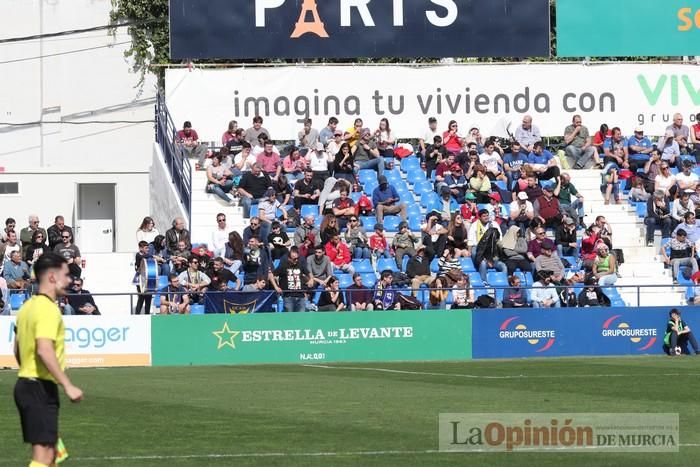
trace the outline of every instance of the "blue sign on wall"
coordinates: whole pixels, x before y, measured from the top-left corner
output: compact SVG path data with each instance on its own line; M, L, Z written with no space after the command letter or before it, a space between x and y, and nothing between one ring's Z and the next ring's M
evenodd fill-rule
M504 57L549 56L549 0L238 0L170 0L171 59L256 59L287 58L427 57L472 57L481 56Z
M473 358L498 358L597 355L628 355L661 354L669 309L656 307L634 308L584 308L562 309L513 309L473 310ZM692 328L695 320L692 312L684 317ZM700 327L700 315L696 325Z

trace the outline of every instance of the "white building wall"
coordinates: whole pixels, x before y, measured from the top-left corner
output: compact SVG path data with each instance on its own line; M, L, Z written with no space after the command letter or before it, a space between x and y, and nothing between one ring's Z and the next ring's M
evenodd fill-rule
M164 234L171 226L173 220L177 217L181 217L188 221L189 220L180 201L179 196L171 182L170 175L164 161L160 146L156 143L152 144L153 149L152 164L149 175L150 207L151 215L160 233Z

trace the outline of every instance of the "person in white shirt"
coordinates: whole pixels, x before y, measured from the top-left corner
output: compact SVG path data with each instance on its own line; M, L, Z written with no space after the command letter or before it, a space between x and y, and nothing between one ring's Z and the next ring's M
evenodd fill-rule
M683 192L685 190L689 190L694 191L698 184L699 178L697 174L691 171L695 164L690 160L684 160L682 163L682 171L675 175L676 182L678 186L679 192Z
M539 280L533 283L533 287L531 291L532 304L533 308L556 308L561 307L560 299L556 287L552 284L550 276L548 272L538 273Z
M330 138L326 144L326 153L327 159L331 164L334 160L336 155L340 150L340 148L343 143L342 137L343 133L340 129L334 130L333 138Z
M503 167L503 161L499 153L495 151L495 143L491 138L485 143L484 152L479 155L479 161L486 169L486 173L490 180L500 180L507 181L507 178L503 172L502 165Z
M422 138L419 139L420 151L423 157L425 155L427 146L433 144L435 136L441 136L441 133L437 129L437 119L434 117L430 117L428 121L429 128L425 132Z
M218 213L216 217L217 227L212 233L212 245L215 257L223 257L225 254L225 248L229 238L229 230L226 223L226 216L222 213Z
M238 170L240 173L252 171L252 166L257 162L257 158L252 152L250 143L245 142L241 143L242 150L235 156L233 165L231 169L235 175Z
M529 115L525 115L522 120L522 124L517 128L514 135L514 139L519 142L521 146L521 150L528 154L533 151L533 144L542 140L540 131L538 127L532 124L532 117Z
M533 204L529 201L526 193L522 191L518 193L518 194L516 199L510 203L510 213L509 215L511 223L520 227L521 230L524 234L535 214Z
M481 209L478 213L478 220L472 223L469 230L467 244L471 254L474 247L476 247L484 234L489 228L494 228L500 232L498 224L489 220L489 211L485 209Z

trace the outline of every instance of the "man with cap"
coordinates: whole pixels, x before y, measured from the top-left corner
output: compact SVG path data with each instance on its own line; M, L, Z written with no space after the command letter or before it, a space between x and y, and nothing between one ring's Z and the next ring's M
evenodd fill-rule
M686 190L681 192L679 197L673 204L671 208L671 216L674 220L674 224L677 225L681 224L685 219L685 215L689 213L693 213L693 219L696 207L692 201L690 200L690 196L693 192L693 190Z
M403 260L404 256L412 257L416 254L415 245L417 241L413 233L409 230L409 226L407 222L403 221L398 225L398 233L395 234L392 242L392 246L395 252L395 259L399 271L403 271Z
M541 244L541 254L535 259L534 266L536 272L545 271L549 271L553 274L550 275L552 282L559 284L562 281L564 273L564 266L560 258L554 251L554 243L549 239L545 239Z
M683 167L680 166L680 147L678 143L674 138L674 132L667 129L664 135L660 137L657 143L657 147L661 154L661 160L667 162L669 166L676 166L679 170Z
M528 199L526 192L519 192L517 195L515 200L510 203L510 225L517 225L523 234L524 235L531 221L535 216L533 204Z
M666 331L664 337L664 349L670 356L681 355L688 342L697 356L700 353L700 349L696 340L691 330L685 321L682 320L680 310L674 308L670 311Z
M445 176L444 180L445 186L449 187L449 191L454 198L459 200L463 199L469 184L469 183L463 173L462 167L459 164L455 163L450 168L450 174Z
M373 169L377 170L378 174L382 175L384 171L384 160L380 154L375 141L371 138L371 131L367 128L363 128L360 132L360 138L352 148L352 152L354 159L354 165L357 170L366 169Z
M440 136L440 143L442 143L442 138L439 131L437 129L437 119L434 117L430 117L428 120L428 127L425 132L423 136L419 139L420 151L422 156L425 157L428 150L428 146L434 143L436 136ZM430 172L427 173L430 175Z
M376 213L376 218L378 223L382 223L385 214L400 214L403 221L407 221L406 203L400 202L400 198L395 188L388 183L387 179L384 175L380 175L378 178L379 185L373 190L372 200Z
M577 233L575 221L566 215L563 219L562 224L555 229L555 245L559 256L578 256Z
M634 135L628 138L627 139L627 147L628 159L631 171L636 172L638 168L643 168L646 163L650 158L650 154L653 150L653 146L649 138L644 135L643 127L637 126L634 130Z
M663 258L664 263L672 268L673 281L677 286L678 282L678 276L681 267L691 269L691 276L698 272L698 264L695 255L695 244L689 239L685 230L681 228L674 232L674 237L661 246L660 252ZM670 255L665 251L668 247Z
M433 279L430 269L430 261L425 256L425 251L426 249L424 245L418 245L415 255L409 259L406 269L406 274L411 280L412 295L415 296L422 283L429 287Z
M559 224L563 217L560 208L558 199L554 197L554 187L550 184L548 184L543 187L543 195L536 199L533 205L535 214L535 216L540 218L544 223L546 227L553 227Z

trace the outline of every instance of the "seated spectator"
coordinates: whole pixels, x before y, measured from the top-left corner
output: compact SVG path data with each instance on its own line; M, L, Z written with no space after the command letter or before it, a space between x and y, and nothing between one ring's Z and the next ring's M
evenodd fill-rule
M199 271L199 259L190 256L188 269L179 274L178 278L179 282L190 294L191 302L203 304L204 302L204 294L208 289L211 279L203 272Z
M693 190L688 190L680 193L678 198L673 204L671 211L671 216L674 221L674 227L683 222L686 214L691 213L694 215L696 208L695 204L690 200L690 196L693 192Z
M176 274L170 274L168 277L169 285L160 290L160 314L190 314L190 298L185 288L180 285L178 275Z
M372 137L371 131L367 128L363 128L360 134L360 138L354 146L352 145L351 150L354 160L354 167L356 170L367 169L375 169L378 173L378 175L382 175L384 171L384 160L380 153L376 143Z
M247 142L243 141L240 146L241 148L240 152L235 155L231 169L234 174L244 174L252 171L254 166L257 162L257 157L253 154L251 145Z
M148 246L148 254L155 260L158 265L160 275L167 277L170 272L170 261L171 255L166 246L165 235L158 235Z
M223 256L225 267L234 274L236 274L242 265L244 246L243 240L237 230L229 233L227 242L225 245Z
M296 181L293 192L294 206L297 211L300 211L302 205L317 205L320 195L321 188L317 182L313 179L314 173L308 168L304 173L304 178Z
M634 135L628 138L627 139L627 150L629 167L632 172L636 172L639 168L643 168L648 161L649 161L653 146L649 138L644 135L644 131L641 126L637 126L634 130Z
M509 228L500 241L499 244L503 258L502 258L506 265L508 275L513 275L517 268L523 273L532 270L532 265L527 256L528 246L522 230L514 225Z
M376 285L373 300L374 310L400 310L400 303L398 299L398 292L392 287L393 275L390 270L385 270L381 272L380 279Z
M307 149L314 148L316 144L320 142L320 135L318 130L312 127L312 119L305 117L302 130L298 132L298 140L300 148Z
M688 305L700 305L700 273L696 273L691 276L691 280L693 284L692 293L693 296L688 298Z
M281 258L287 255L292 243L287 234L282 228L281 224L276 221L271 224L271 232L268 236L267 240L270 247L270 254L273 261Z
M517 127L514 136L515 140L519 142L523 146L522 150L529 153L533 149L534 143L542 140L540 131L537 126L532 124L532 117L529 115L525 115L522 120L522 124Z
M484 152L479 155L479 162L486 170L487 177L491 180L498 180L507 181L507 178L502 169L503 161L500 154L495 149L495 141L491 138L486 141Z
M332 211L336 218L338 223L338 229L341 230L347 226L350 218L355 217L356 208L353 200L349 196L349 192L347 188L344 187L340 189L340 197L334 200Z
M313 247L320 244L321 239L319 230L315 228L315 217L312 215L305 216L301 225L296 230L294 236L294 244L300 248L300 253L302 257L306 257L313 252ZM311 250L307 252L301 252L301 246L308 241Z
M366 231L360 224L357 216L350 216L348 226L345 232L345 241L352 250L352 255L354 259L371 259L371 253L369 247L369 240Z
M60 244L62 241L61 235L63 232L67 232L73 237L73 229L65 224L64 216L55 216L55 221L53 225L48 228L46 233L48 237L44 237L44 242L48 241L49 250L53 251L56 245ZM159 234L151 217L146 217L137 232L137 241L145 240L150 243L155 236Z
M476 198L476 202L485 204L489 202L489 198L488 196L491 190L491 184L490 180L487 176L485 167L480 164L475 166L474 171L475 172L469 182L470 189Z
M610 299L604 294L599 286L598 287L594 278L590 278L585 281L585 286L578 295L578 307L596 307L600 306L607 307L611 305Z
M503 254L499 246L500 232L499 228L489 228L484 234L478 244L476 249L476 253L472 252L475 267L478 268L482 281L486 284L488 283L488 277L487 273L489 269L494 269L499 272L506 273L507 269L506 264L502 262Z
M657 228L661 230L662 234L662 238L669 238L673 227L673 220L671 217L668 201L666 199L664 191L658 189L651 198L647 201L647 213L644 222L646 226L646 243L648 248L654 245L654 233Z
M185 121L183 125L183 129L178 131L176 134L175 142L183 157L197 157L197 164L201 167L203 167L207 154L207 146L199 141L199 137L196 131L193 129L190 121Z
M438 276L446 275L451 271L461 271L462 269L460 261L455 257L455 253L453 249L448 247L444 249L443 255L439 258L438 263Z
M470 309L474 308L475 296L473 289L471 289L468 276L462 273L459 276L452 288L452 292L453 302L450 309Z
M696 163L700 164L700 113L695 115L695 123L690 129L689 135L693 150L694 155L696 160Z
M468 240L470 224L466 223L459 211L452 214L447 230L447 246L455 251L454 252L455 258L468 257L470 256L470 250L468 244Z
M281 214L281 220L286 224L288 217L286 211L277 199L275 189L271 187L266 190L265 197L258 204L258 217L261 223L261 237L264 242L266 242L270 231L272 222L277 221L277 211L280 210Z
M292 199L293 191L292 186L287 179L285 175L280 175L280 177L274 182L272 187L275 189L276 195L277 200L291 218L293 213L290 213L286 206L292 203Z
M393 150L396 139L394 132L391 129L387 118L382 118L379 123L379 127L374 133L374 137L377 143L380 155L385 158L394 158L394 152Z
M226 146L228 142L236 138L236 131L238 128L238 124L236 120L231 120L228 125L227 130L223 134L221 140L221 145Z
M435 137L440 135L440 133L437 129L437 119L434 117L429 117L428 122L428 128L423 135L423 137L419 138L420 153L425 164L425 160L426 154L429 150L428 151L428 146L433 142ZM428 175L430 175L430 171L428 171Z
M631 200L635 202L646 202L650 198L651 194L646 191L644 184L644 180L640 177L635 179L633 186L628 195Z
M272 180L276 180L281 175L283 167L279 152L276 149L270 139L263 142L263 151L257 154L256 159L256 163L260 164L263 173Z
M505 154L503 161L503 167L507 180L507 189L512 190L514 181L517 181L520 177L520 171L522 166L528 162L527 156L524 153L520 142L514 140L511 144L510 152Z
M429 302L429 309L443 310L446 309L446 301L449 295L450 290L446 282L445 278L438 276L430 283Z
M549 273L543 271L537 274L538 280L533 283L533 287L531 292L532 302L532 306L535 308L557 308L561 307L560 297L559 296L556 288L553 284Z
M49 251L47 246L45 242L46 240L43 233L39 230L35 230L33 234L31 244L27 250L24 259L28 266L32 266L33 264L44 252ZM66 231L66 235L71 235L71 234Z
M415 245L417 241L414 235L409 229L408 223L404 222L400 222L398 229L398 233L394 235L392 242L392 247L395 253L395 260L399 271L403 271L403 260L404 256L412 257L416 254Z
M600 163L596 149L592 144L591 138L587 127L582 125L581 115L574 115L572 121L572 125L567 126L564 131L564 141L567 146L565 150L568 166L575 169L589 168L594 165L598 166Z
M537 239L537 232L539 228L544 228L544 223L540 217L534 217L530 223L526 231L525 235L525 239L529 242L533 240Z
M526 192L519 192L516 197L515 200L510 203L510 214L509 214L511 226L516 226L524 233L530 222L534 217L534 207L528 199Z
M247 244L247 247L243 252L243 258L240 270L245 274L244 279L244 285L253 283L258 275L267 274L271 269L271 264L268 253L261 248L261 242L255 237L251 237Z
M450 175L452 168L455 163L455 158L454 154L450 153L444 159L437 164L435 171L435 189L438 193L442 187L446 185L445 181L446 177Z
M650 154L650 160L644 165L644 172L637 176L641 177L644 181L646 192L653 193L656 185L656 178L661 172L661 167L662 163L659 149L654 148Z
M353 284L346 289L346 297L350 307L351 311L371 311L374 309L373 298L374 292L362 284L362 277L360 273L355 273L353 276Z
M541 245L541 253L535 260L534 265L536 274L542 271L548 271L551 273L549 277L553 283L561 283L564 277L564 266L560 258L554 252L554 245L552 241L546 238Z
M674 176L678 187L678 192L682 193L686 190L694 191L698 185L698 175L691 171L694 169L695 165L692 161L688 160L684 160L681 165L682 165L682 171Z
M507 216L504 208L502 204L502 200L500 194L495 192L488 194L489 202L485 208L489 213L489 220L497 224L502 231L503 232L507 228L508 224Z
M610 286L614 285L617 279L617 262L615 256L610 254L608 246L604 244L602 244L597 247L597 258L593 261L592 270L593 274L600 286Z
M475 170L477 166L481 165L479 161L479 155L476 149L476 143L471 143L467 153L462 153L459 157L455 159L456 163L461 166L463 165L465 170L464 173L466 179L469 180L475 175Z
M256 162L252 167L251 171L243 174L238 186L238 194L240 195L245 218L250 218L250 205L258 204L264 197L267 191L272 185L272 181L268 175L262 172L262 165Z
M20 251L20 258L22 257L21 254L22 250L21 247L17 241L17 236L14 230L10 230L7 234L7 241L0 243L0 275L2 274L5 263L11 260L11 256L14 251Z
M535 262L536 258L540 256L544 242L549 241L546 237L546 232L543 226L539 226L534 231L535 237L536 238L528 242L528 250L527 255L529 260L533 263Z
M580 256L583 266L586 271L591 271L593 262L597 257L597 249L600 244L604 245L605 244L603 240L600 236L600 227L592 223L585 231L582 239L580 251Z
M554 191L554 195L557 199L559 203L560 209L563 215L571 217L577 224L584 226L583 222L584 214L583 206L584 198L570 181L570 174L563 173L558 177Z
M539 180L547 180L560 176L560 171L556 160L551 152L545 149L543 144L540 140L539 142L534 143L532 152L528 156L528 163L532 168Z
M314 252L313 256L307 259L306 264L310 274L310 277L316 286L321 286L325 287L328 281L333 274L333 264L330 259L325 253L325 247L318 245L314 248Z
M611 131L611 137L606 139L603 146L604 158L603 162L605 165L610 164L615 164L621 168L629 168L627 149L627 141L625 137L623 137L619 127L614 127Z
M400 201L399 195L394 187L388 183L387 178L382 175L378 177L379 185L374 189L372 197L372 202L375 207L377 223L382 223L385 214L399 214L403 221L407 221L407 217L406 204Z
M334 214L330 213L324 216L322 220L320 225L320 229L321 243L325 245L334 236L339 234L340 229L339 229L337 220Z
M674 132L671 130L667 130L664 136L660 137L657 143L657 147L661 154L661 160L670 166L674 166L680 170L680 148L678 143L674 138Z
M245 285L241 290L243 292L259 292L265 290L267 287L268 281L266 276L260 275L256 277L256 278L254 283Z
M683 125L683 117L681 113L676 113L673 117L673 123L666 128L666 132L672 132L674 139L678 144L680 149L683 154L688 154L688 142L690 134L690 130L687 125Z
M430 260L436 256L442 256L444 250L446 246L448 238L448 231L443 224L440 213L436 211L431 211L426 216L425 222L421 224L422 240L423 245L426 247L426 257Z
M178 275L187 269L192 252L187 246L184 241L180 240L175 250L173 250L171 256L170 255L171 266L170 270L178 274Z
M238 170L235 170L234 165L234 158L231 154L227 146L223 146L215 155L219 155L221 158L221 165L225 168L231 171L234 176L238 176L242 173Z
M424 155L426 173L429 178L433 171L436 170L438 164L447 158L448 152L443 143L442 137L436 134L431 140L432 144L428 145L425 150Z
M569 217L564 217L562 222L555 230L555 243L558 255L560 256L577 256L578 245L577 242L577 229L574 220Z
M40 221L37 215L31 214L33 215L28 216L28 221L29 225L21 230L19 236L19 240L21 244L23 258L28 248L31 244L31 240L34 232L38 230L42 232L44 240L48 238L46 230L42 227L39 226Z
M595 224L600 228L599 235L606 245L611 249L613 248L612 243L612 229L610 225L606 220L605 216L597 215L595 220Z
M472 223L478 219L478 207L475 202L475 197L473 193L467 191L464 201L461 205L460 212L466 227L468 231Z
M212 164L206 169L207 179L206 191L215 195L227 203L232 204L233 200L228 195L234 187L233 175L231 171L226 168L222 165L222 158L219 153L212 158Z
M670 319L668 321L666 331L664 337L664 348L670 356L681 355L683 350L689 342L696 355L700 353L700 348L690 328L681 317L681 311L675 308L669 312Z
M13 250L10 255L10 260L4 262L3 275L7 283L8 288L12 290L20 290L27 289L30 284L30 272L27 264L21 260L21 254L19 250Z
M334 268L348 274L354 274L354 268L352 265L352 258L348 246L341 241L340 235L336 232L325 245L325 252L327 256L333 264Z
M167 231L165 236L166 240L166 245L169 251L172 252L178 248L179 241L185 241L186 249L191 250L190 233L185 227L185 222L183 218L179 217L173 220L172 224L172 228Z
M206 243L202 243L192 250L192 254L191 257L196 258L199 262L199 270L205 272L210 266L211 260L213 259L214 255L213 251L209 250Z
M513 195L514 199L518 193L523 192L527 195L527 200L534 204L535 201L543 195L543 191L539 184L536 176L532 175L528 175L525 179L525 184L522 188L519 182L516 186ZM523 181L521 176L520 182Z
M259 217L251 217L249 223L249 224L243 231L243 235L242 240L244 244L248 244L248 242L251 238L255 237L260 243L265 244L268 238L263 236L264 232L262 227L263 223Z
M228 227L226 221L226 216L223 212L216 215L216 222L217 226L215 230L212 231L211 240L212 250L216 256L223 256L225 249L225 245L228 240L230 230Z
M327 282L325 290L321 292L318 302L318 311L322 312L325 311L345 311L347 308L345 303L345 299L342 292L339 288L339 281L337 277L331 276Z
M442 218L447 219L451 218L451 213L461 208L455 199L451 194L449 187L444 184L440 190L440 197L439 206L441 207L440 214Z
M442 135L442 139L447 151L455 155L461 152L465 140L459 135L458 130L458 125L456 121L452 120L448 122L448 129Z
M481 240L483 236L489 229L493 228L500 231L499 227L496 223L489 220L489 212L485 209L483 209L478 212L479 217L477 221L473 222L470 227L468 237L468 246L470 250L470 256L474 257L474 252L473 250Z
M334 155L333 164L334 176L335 178L347 180L351 183L355 183L354 169L355 163L355 159L350 146L348 143L343 143L340 147L339 151ZM316 177L316 172L314 172L314 176Z
M67 304L64 308L64 313L67 315L90 315L95 316L101 314L90 291L83 289L83 280L80 278L73 278L72 287L67 296ZM150 302L148 306L150 308Z
M283 174L291 181L295 181L304 177L304 172L307 167L307 161L301 154L300 149L296 147L292 147L288 156L283 159L282 164Z
M9 231L15 232L16 222L14 218L8 217L5 221L5 225L4 229L0 231L0 246L7 242L8 238ZM59 241L60 244L60 238Z
M679 282L678 279L681 267L691 270L688 278L698 272L698 264L695 255L695 245L688 238L685 230L679 228L675 233L675 238L673 238L661 246L660 252L663 258L663 262L672 268L673 283L677 286ZM670 250L670 255L665 251L668 247Z
M604 197L605 201L604 205L609 205L612 198L616 204L620 204L620 192L619 171L619 167L615 164L608 164L602 173L600 190Z
M450 194L454 199L459 200L463 199L469 186L469 183L464 175L461 167L456 163L451 166L450 174L445 176L444 180L444 184L441 189L442 191L447 187Z
M529 307L527 295L527 291L521 287L521 281L519 277L511 274L508 278L509 287L505 288L503 294L503 308L518 308Z
M560 224L563 217L560 209L559 202L554 196L554 187L551 185L544 186L543 195L536 199L533 205L535 216L539 217L546 227L553 227Z
M270 270L268 274L268 278L273 287L278 294L282 294L284 311L287 312L305 312L307 308L306 294L305 291L312 288L315 284L312 274L304 263L300 259L299 252L296 247L292 247L287 257L281 261L279 265L274 271Z
M369 237L369 245L374 262L376 262L376 259L380 257L388 258L392 258L392 252L388 245L387 239L384 235L384 228L382 223L376 223L374 229L375 233Z
M331 163L334 160L335 156L340 150L343 143L343 131L340 129L334 129L332 130L327 127L324 129L329 130L325 137L322 134L319 142L325 146L328 159Z
M411 256L406 267L406 274L411 280L412 295L415 296L421 285L430 285L432 278L430 268L430 261L425 256L425 247L422 245L418 245L415 255Z
M72 236L68 231L61 234L62 242L54 248L54 252L63 257L67 261L71 276L80 277L82 272L81 263L81 254L79 249L76 245L72 243Z
M564 279L558 289L561 307L570 308L574 308L578 306L578 299L576 294L573 288L573 280Z
M257 115L252 119L253 126L245 130L245 140L251 144L255 144L261 134L270 135L270 132L262 126L263 122L263 118Z
M688 239L692 244L696 245L696 250L698 245L697 244L700 239L700 223L697 222L696 216L694 212L686 212L684 216L684 221L677 226L670 236L675 237L680 229L683 229L686 233Z

